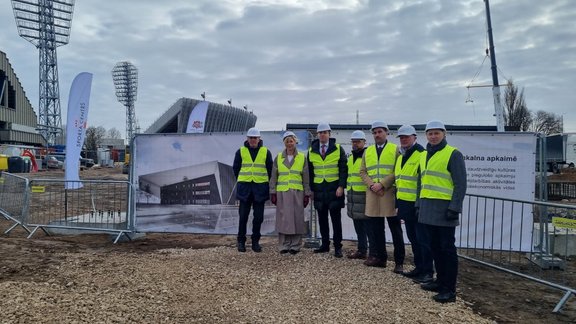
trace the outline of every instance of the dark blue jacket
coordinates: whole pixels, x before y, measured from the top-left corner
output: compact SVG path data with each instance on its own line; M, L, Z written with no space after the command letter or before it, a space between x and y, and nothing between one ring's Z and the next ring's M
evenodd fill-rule
M416 222L418 218L415 211L415 202L408 201L397 199L396 200L397 214L400 218L404 220ZM425 150L420 144L416 143L404 153L402 161L402 167L415 151L421 152Z
M255 202L263 202L269 199L269 183L237 182L236 191L236 197L237 199L245 202L249 200L250 196L253 195ZM240 148L236 152L233 164L233 171L236 178L238 178L242 163ZM260 140L257 148L251 148L246 140L243 146L248 148L253 160L256 158L259 150L263 145L263 141ZM268 176L270 179L273 163L273 159L270 151L267 149L266 166Z
M316 209L322 209L326 206L331 209L338 208L345 208L345 194L340 197L336 197L336 191L338 187L346 188L348 174L347 161L346 155L342 147L340 147L340 157L338 161L339 178L338 181L330 182L323 181L322 183L317 184L313 182L315 173L313 164L308 156L308 162L311 188L314 193L314 203ZM328 155L336 150L336 140L330 137L326 153ZM317 139L311 143L311 151L320 154L320 147L319 140Z

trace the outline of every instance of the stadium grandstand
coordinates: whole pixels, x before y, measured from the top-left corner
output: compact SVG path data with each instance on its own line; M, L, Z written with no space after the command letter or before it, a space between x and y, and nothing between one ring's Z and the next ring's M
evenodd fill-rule
M204 132L243 132L255 126L257 118L253 113L241 108L237 108L232 106L209 102L204 123ZM143 132L147 134L160 133L186 133L189 119L192 112L197 106L202 101L188 98L180 98L147 129Z

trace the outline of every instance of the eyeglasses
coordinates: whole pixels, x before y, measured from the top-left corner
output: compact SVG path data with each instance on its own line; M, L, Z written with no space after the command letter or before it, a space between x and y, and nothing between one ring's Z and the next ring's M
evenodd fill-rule
M259 137L247 137L250 139L259 139Z

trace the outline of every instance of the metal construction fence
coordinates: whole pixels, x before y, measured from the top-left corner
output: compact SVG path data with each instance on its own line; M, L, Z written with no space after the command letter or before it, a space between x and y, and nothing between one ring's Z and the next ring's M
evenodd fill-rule
M563 306L572 295L576 295L576 280L574 274L576 270L576 263L573 259L576 254L576 206L541 202L516 200L469 194L466 198L468 205L468 210L463 211L463 218L475 217L477 221L473 222L469 219L467 223L483 224L483 237L473 237L474 233L478 233L477 228L468 228L462 225L456 230L460 232L460 241L455 243L460 246L459 253L460 257L528 279L564 291L564 295L555 307L554 312L559 312ZM529 243L526 249L525 241ZM528 236L522 234L528 232Z
M55 232L76 230L96 232L109 232L117 234L115 243L124 235L129 238L128 233L132 232L133 225L129 210L130 185L129 181L95 180L67 181L60 179L27 179L7 173L2 173L0 188L0 209L5 217L16 222L6 233L19 224L29 232L28 238L32 237L39 229L43 231L48 235ZM76 189L65 189L67 187Z
M26 188L27 189L29 182L26 178L4 172L0 173L0 212L4 217L13 222L13 225L4 232L7 234L20 225L25 230L29 232L28 228L25 225L25 216L27 212L27 201L28 197Z

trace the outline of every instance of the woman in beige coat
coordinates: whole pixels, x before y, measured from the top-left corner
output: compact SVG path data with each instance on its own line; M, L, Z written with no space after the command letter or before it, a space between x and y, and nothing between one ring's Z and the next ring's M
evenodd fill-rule
M296 147L297 139L293 132L287 131L283 136L283 140L285 148L282 152L278 154L274 160L270 181L271 202L276 205L276 230L279 236L279 249L281 254L289 253L296 254L300 251L302 236L306 233L305 218L304 211L308 204L311 193L309 182L309 174L307 160L304 153L298 152Z
M391 232L394 245L394 253L395 267L393 271L397 273L403 273L403 266L405 255L404 243L400 219L396 215L395 205L394 166L399 153L397 145L386 140L388 127L384 122L377 121L372 124L372 134L376 143L365 149L360 170L360 176L368 188L366 192L366 204L365 215L369 217L369 226L368 235L370 243L368 259L363 263L368 266L386 267L387 258L384 217L386 218ZM370 175L370 170L375 170Z

